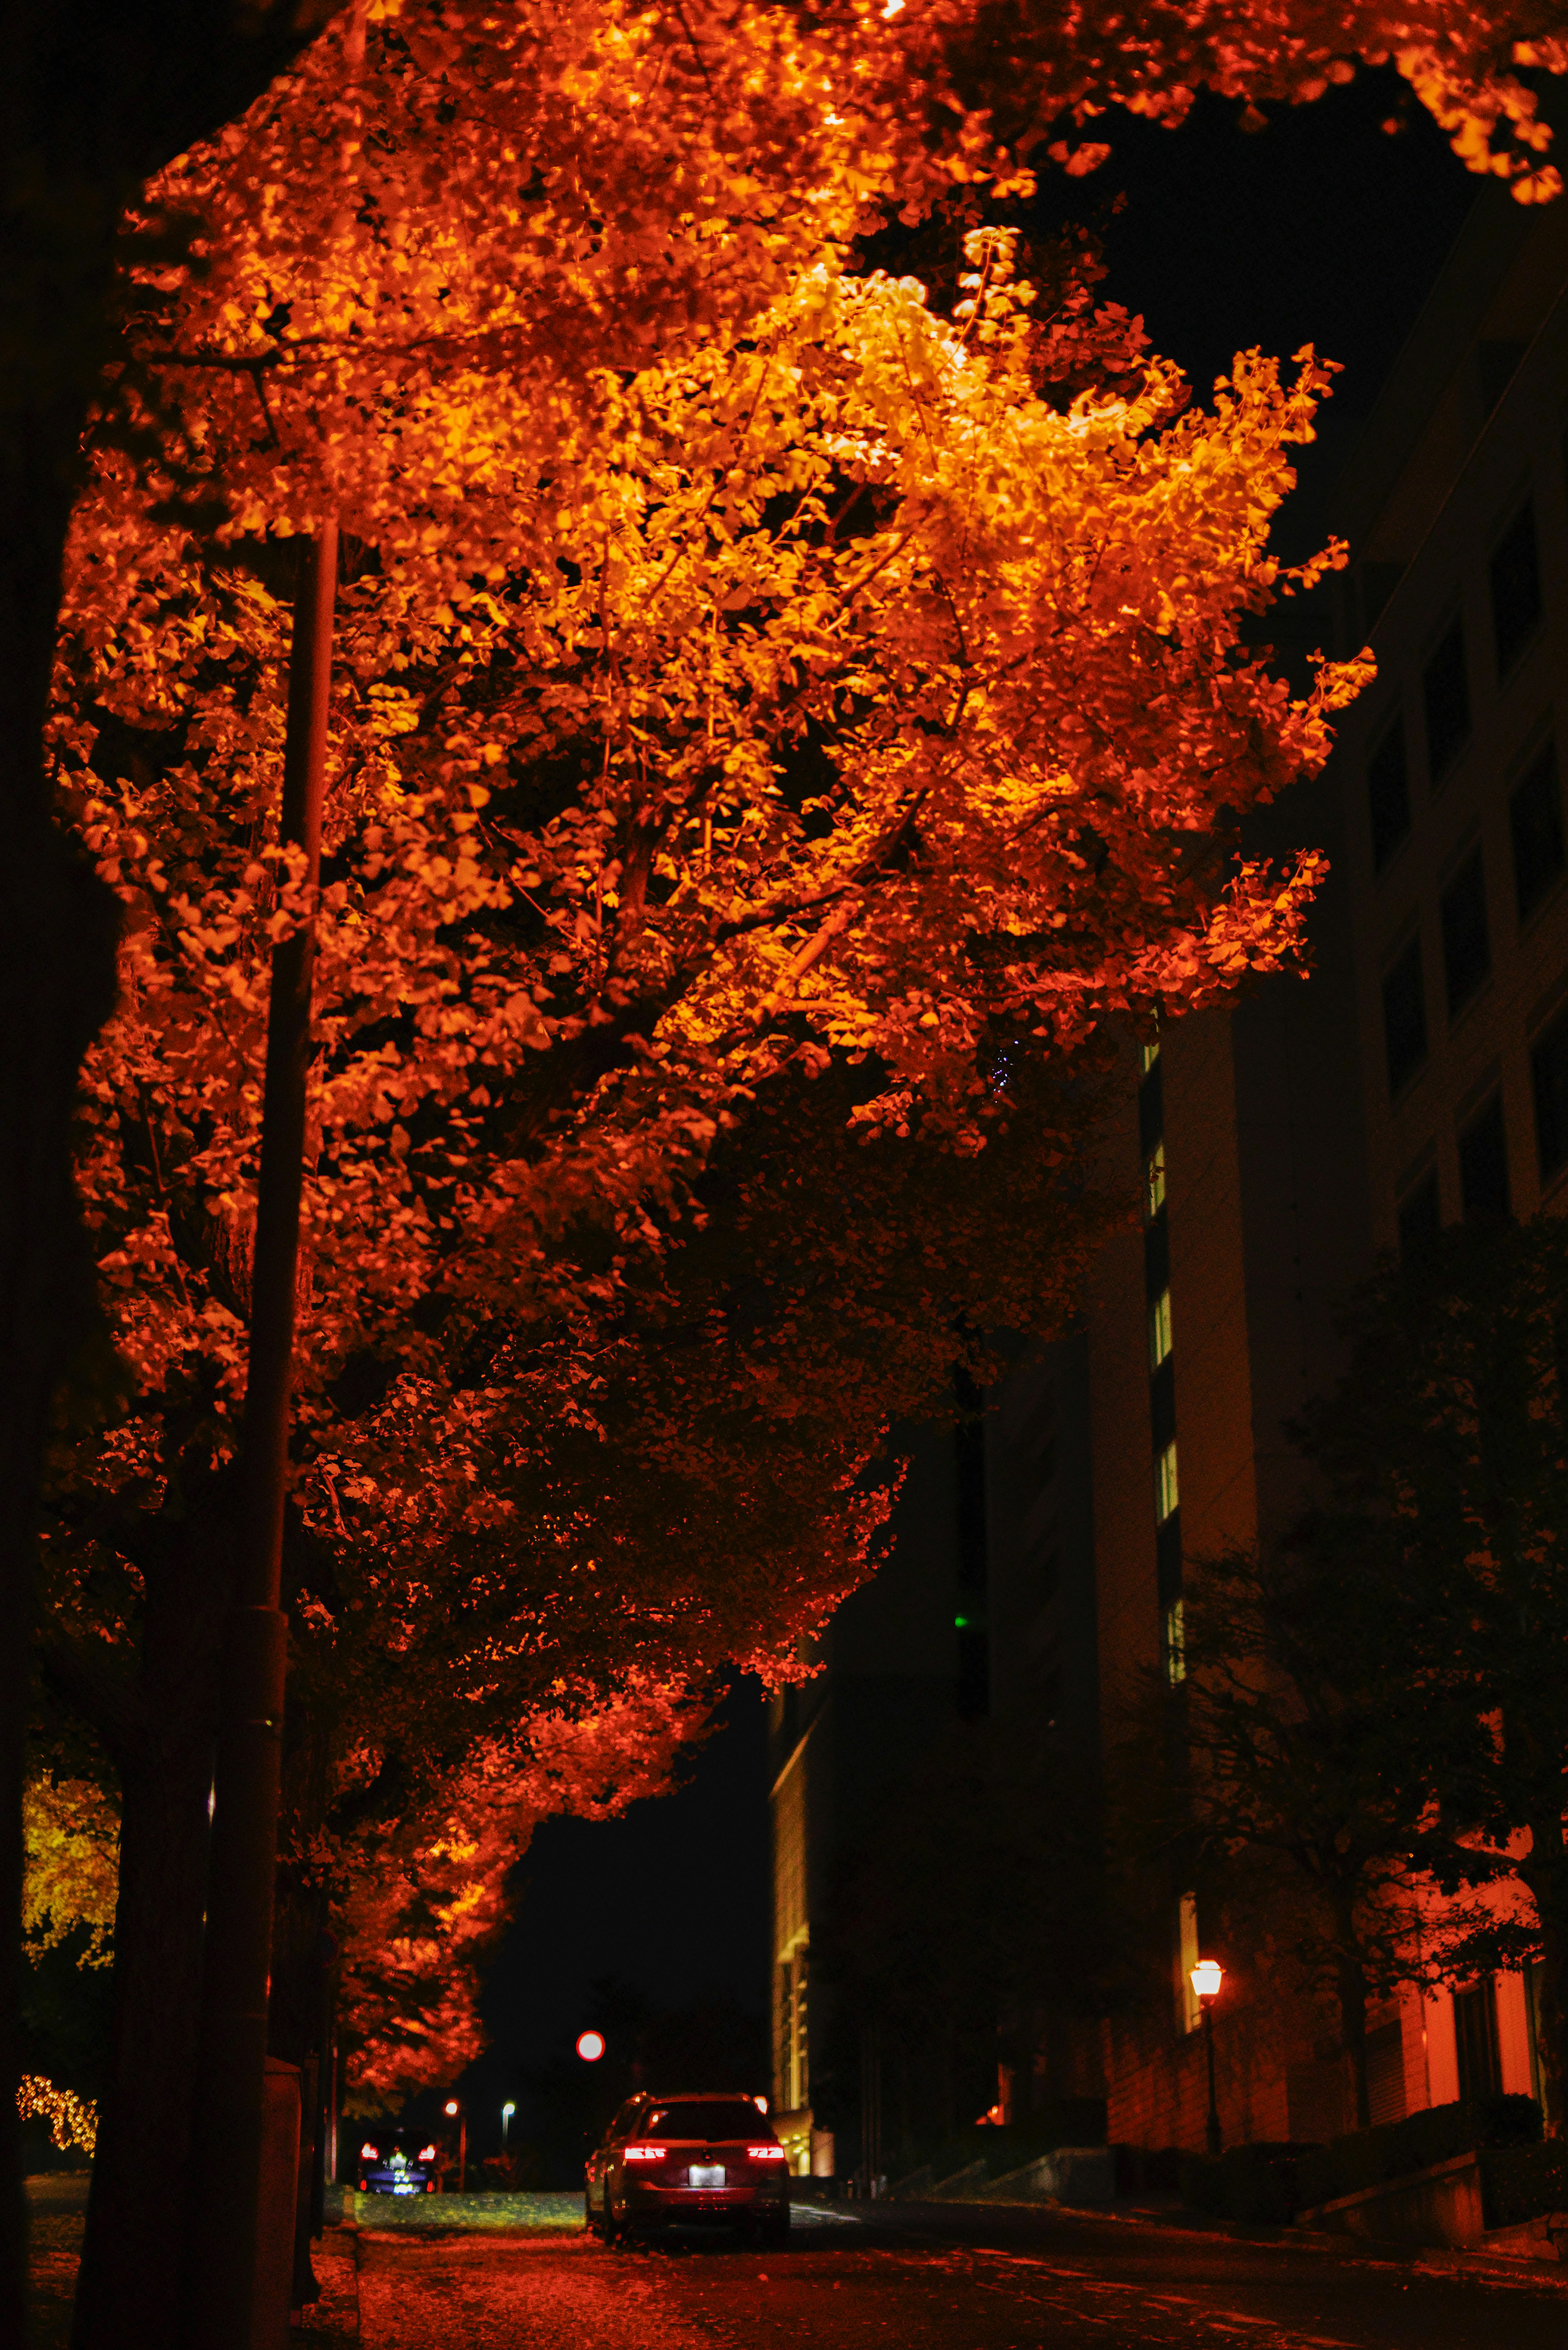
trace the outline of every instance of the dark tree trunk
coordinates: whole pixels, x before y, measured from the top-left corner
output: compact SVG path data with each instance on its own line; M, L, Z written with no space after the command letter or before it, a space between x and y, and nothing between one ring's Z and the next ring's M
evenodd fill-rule
M79 1062L113 1002L116 904L56 827L42 748L64 549L84 420L108 350L113 234L126 201L145 176L247 105L331 16L341 0L5 0L0 10L0 2341L22 2340L26 2241L13 2084L18 2068L22 1780L36 1515L43 1449L55 1391L92 1324L92 1284L71 1181L70 1133Z
M1366 2019L1368 1991L1365 1970L1351 1957L1341 1957L1336 1970L1336 1987L1340 2016L1342 2042L1350 2067L1357 2130L1370 2127L1370 2110Z
M1536 2036L1545 2131L1552 2137L1568 2137L1568 2114L1563 2104L1568 2089L1568 1841L1561 1816L1547 1816L1531 1828L1532 1850L1518 1870L1535 1903L1542 1930L1542 1962L1536 1987Z
M80 1057L113 1001L115 903L52 824L42 740L73 470L86 394L70 371L30 382L16 360L53 296L68 314L100 301L109 268L103 224L88 224L88 255L75 284L54 286L50 254L12 216L0 228L0 2340L21 2341L26 2238L14 2085L20 2068L17 2024L22 1854L20 1819L39 1483L53 1395L90 1326L94 1286L70 1176L70 1136Z
M120 1746L123 1809L110 2065L92 2182L72 2336L74 2350L167 2350L174 2336L184 2245L218 1658L228 1579L213 1568L222 1535L205 1523L182 1525L164 1559L149 1569L138 1725Z

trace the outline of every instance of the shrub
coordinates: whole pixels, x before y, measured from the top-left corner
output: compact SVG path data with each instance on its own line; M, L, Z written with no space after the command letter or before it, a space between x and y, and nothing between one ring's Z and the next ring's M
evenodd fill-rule
M1336 2138L1327 2147L1304 2153L1298 2167L1299 2208L1310 2208L1424 2169L1468 2151L1526 2147L1541 2139L1541 2109L1532 2097L1508 2095L1446 2105L1416 2112L1400 2121Z
M1481 2158L1484 2207L1488 2227L1504 2227L1555 2210L1568 2211L1568 2145L1560 2139L1542 2143L1490 2148Z

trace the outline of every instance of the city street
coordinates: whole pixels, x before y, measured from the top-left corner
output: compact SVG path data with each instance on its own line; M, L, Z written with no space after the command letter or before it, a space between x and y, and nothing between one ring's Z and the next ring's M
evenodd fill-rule
M764 2252L719 2241L607 2250L587 2237L454 2236L365 2229L357 2243L359 2340L368 2350L849 2350L886 2343L903 2350L1462 2350L1494 2343L1517 2350L1558 2350L1568 2329L1568 2292L1548 2274L1462 2273L1403 2259L1360 2259L1116 2219L949 2206L883 2208L873 2221L800 2215L789 2250ZM339 2304L310 2331L337 2332L348 2314Z

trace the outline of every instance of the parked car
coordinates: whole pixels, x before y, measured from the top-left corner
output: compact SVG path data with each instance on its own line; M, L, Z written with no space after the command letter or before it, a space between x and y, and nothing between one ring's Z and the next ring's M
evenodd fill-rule
M400 2132L365 2138L358 2152L358 2184L360 2192L404 2196L437 2191L437 2148L429 2143L411 2152L412 2140Z
M673 2226L729 2223L772 2245L787 2239L790 2221L785 2155L766 2114L766 2100L735 2094L691 2093L662 2098L642 2093L624 2105L587 2164L586 2206L588 2227L607 2241Z

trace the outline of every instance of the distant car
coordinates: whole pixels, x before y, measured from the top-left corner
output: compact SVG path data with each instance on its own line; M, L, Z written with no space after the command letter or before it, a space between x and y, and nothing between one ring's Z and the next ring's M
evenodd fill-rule
M624 2105L586 2167L586 2208L588 2227L607 2241L678 2225L728 2223L742 2228L770 2246L787 2240L790 2221L785 2154L765 2114L763 2100L735 2094L694 2093L663 2098L642 2094Z
M359 2192L407 2196L437 2191L437 2147L432 2144L425 2144L416 2152L410 2151L413 2141L400 2133L389 2133L366 2138L360 2147L357 2176Z

